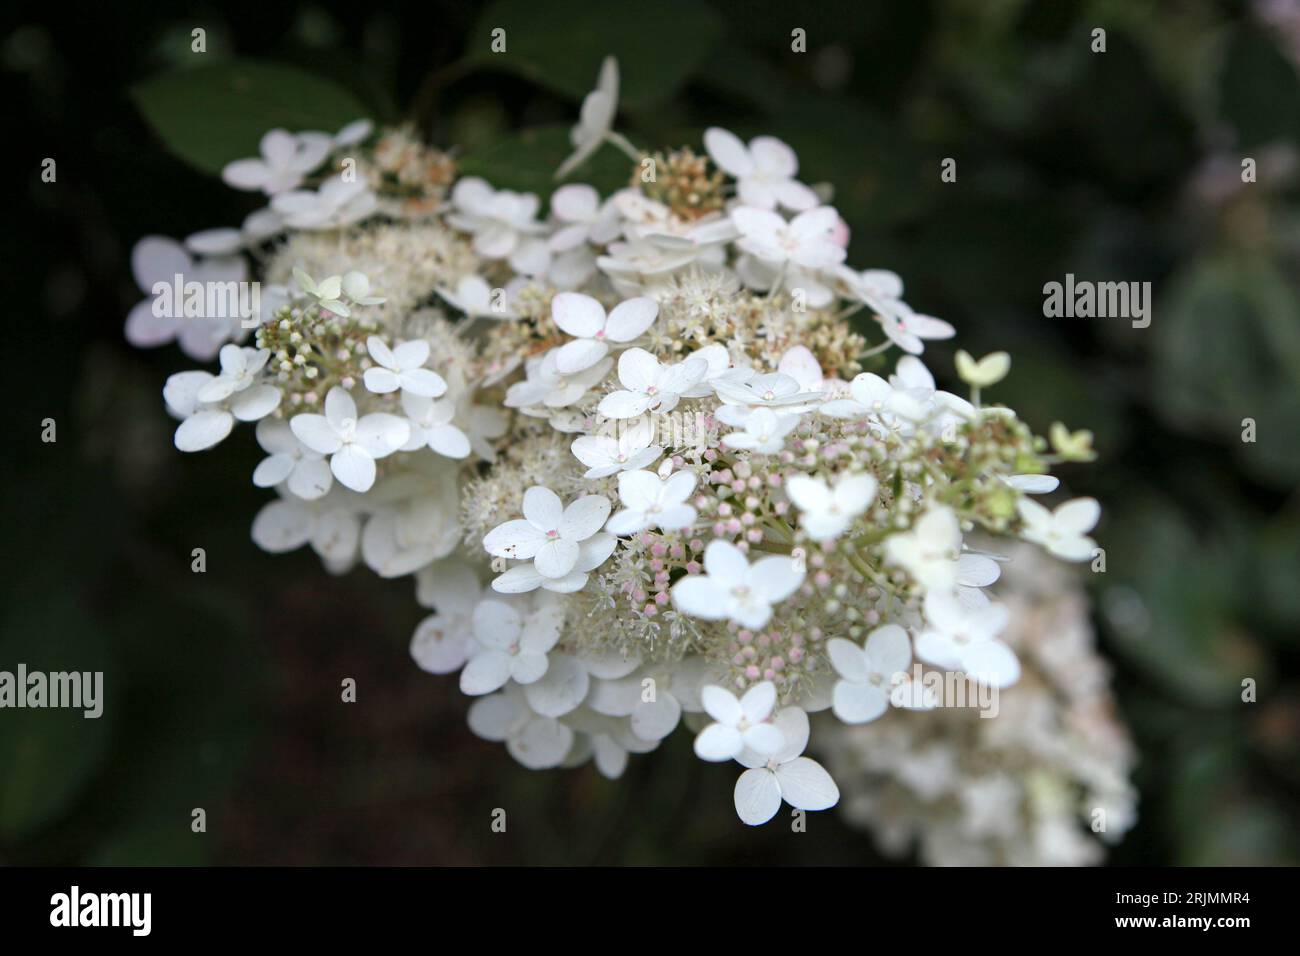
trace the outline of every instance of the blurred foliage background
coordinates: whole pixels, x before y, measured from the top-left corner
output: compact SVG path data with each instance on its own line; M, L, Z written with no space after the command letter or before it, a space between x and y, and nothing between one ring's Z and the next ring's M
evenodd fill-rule
M19 119L6 139L21 218L3 234L9 309L0 668L106 670L105 717L53 711L0 711L0 863L879 863L871 842L829 813L812 816L807 834L743 827L731 811L732 770L699 763L682 734L612 784L590 769L530 773L468 731L455 682L420 673L405 650L420 613L410 581L382 582L363 569L333 581L309 552L274 559L253 547L247 529L264 496L247 479L259 455L249 429L202 457L175 453L159 393L167 373L193 364L172 349L136 353L121 339L124 316L137 299L128 254L139 236L237 224L256 202L184 160L251 155L268 115L333 116L359 109L384 122L408 117L495 185L549 191L569 127L605 53L619 56L624 90L621 127L639 147L696 144L705 125L776 134L799 150L804 181L834 183L836 204L853 228L850 263L899 271L913 306L956 324L961 348L1013 352L1013 375L996 392L1042 433L1054 419L1095 430L1100 461L1061 472L1070 491L1102 500L1107 573L1087 576L1123 712L1139 744L1140 824L1111 856L1112 863L1279 864L1300 858L1300 289L1296 135L1300 128L1300 2L1206 0L929 0L817 4L797 11L779 0L421 4L374 3L6 5L0 37L0 82ZM163 144L139 109L165 111L166 90L211 88L238 57L292 67L279 96L252 96L248 113L197 112ZM1154 320L1144 331L1122 320L1044 319L1042 286L1065 277L1153 282ZM609 147L579 177L609 188L628 176L627 162ZM951 382L952 342L927 349L928 363ZM489 53L489 32L507 28L508 53ZM340 703L341 678L358 680L358 703ZM488 830L496 806L509 810L508 834ZM207 574L190 573L193 547L207 549ZM1258 183L1241 183L1241 158L1257 160ZM939 181L942 158L957 159L957 183ZM190 832L192 808L207 810L208 833ZM57 184L39 181L44 157L57 159ZM45 417L57 419L57 444L39 442ZM207 30L207 53L190 52L193 28ZM1258 702L1240 702L1245 677L1258 681ZM807 53L791 52L793 28L807 30ZM1257 421L1258 441L1241 441L1242 419ZM1106 53L1090 51L1094 28L1106 29Z

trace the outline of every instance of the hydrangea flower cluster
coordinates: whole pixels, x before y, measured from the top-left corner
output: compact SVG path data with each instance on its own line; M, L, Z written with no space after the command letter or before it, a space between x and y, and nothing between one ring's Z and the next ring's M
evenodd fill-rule
M922 358L927 342L954 336L952 325L911 309L896 274L846 265L849 231L824 188L801 183L797 155L782 141L709 129L701 147L641 152L617 131L617 65L608 60L575 128L567 174L605 145L630 154L629 185L606 196L580 182L559 186L548 202L457 173L453 159L402 128L376 132L362 120L337 133L268 131L258 156L226 167L226 183L269 199L237 229L208 230L179 243L151 236L137 246L134 267L143 289L174 273L263 283L256 330L234 317L157 318L144 302L127 321L127 338L144 347L176 340L187 354L221 368L172 375L163 392L182 452L211 449L239 422L253 422L266 456L251 478L277 494L253 520L253 541L273 553L310 545L333 574L362 563L383 577L414 576L416 599L431 611L411 640L415 663L434 674L458 673L472 729L533 769L593 763L610 778L686 723L702 760L739 762L735 809L748 825L769 821L784 803L809 812L835 806L840 792L827 770L809 756L809 713L826 709L847 725L944 705L920 680L925 671L957 672L999 689L1021 678L1021 661L1005 639L1010 611L985 591L999 579L999 560L965 543L971 530L1029 540L1068 562L1089 559L1098 506L1087 498L1048 509L1028 496L1055 490L1050 464L1091 457L1086 432L1039 439L1009 409L980 400L1010 369L1006 354L957 358L970 398L941 390Z

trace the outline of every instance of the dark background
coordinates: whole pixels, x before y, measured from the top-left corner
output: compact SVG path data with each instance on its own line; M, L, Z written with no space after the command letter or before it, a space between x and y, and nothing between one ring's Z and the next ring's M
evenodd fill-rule
M1300 325L1295 137L1300 127L1300 10L1280 2L895 2L889 4L686 3L673 17L653 3L475 5L440 3L6 5L0 37L0 80L8 113L4 265L7 287L1 668L106 670L107 712L96 722L65 712L0 711L0 863L878 863L872 844L831 813L812 816L808 834L742 826L731 809L732 770L696 761L684 733L610 783L592 770L528 772L468 731L456 683L421 673L405 650L420 615L409 579L385 583L364 569L332 580L308 551L272 558L252 545L247 530L265 495L247 479L260 455L248 428L208 455L176 453L159 393L166 375L195 364L173 349L135 352L122 339L123 318L140 296L128 269L137 238L238 223L255 202L171 155L131 102L130 87L148 78L237 55L297 65L341 82L385 121L408 115L500 186L537 186L538 139L511 131L567 127L603 53L619 52L626 95L620 126L638 146L695 144L706 125L780 135L799 150L805 182L829 181L854 234L849 262L899 271L913 306L953 322L961 348L1012 352L1013 374L996 393L1042 433L1055 420L1095 430L1099 462L1061 469L1069 490L1101 499L1108 573L1089 576L1104 653L1116 663L1119 703L1139 746L1140 821L1111 862L1280 864L1297 860L1300 736L1297 654L1300 610ZM1070 272L1081 278L1153 282L1154 323L1043 318L1041 286ZM493 25L533 61L484 56ZM951 382L952 342L927 348L928 365ZM1240 183L1241 157L1258 159L1259 183ZM489 832L492 808L508 809L508 834ZM958 159L958 182L939 182L941 158ZM358 703L339 702L341 678L357 679ZM193 27L209 32L203 59L189 52ZM207 810L208 833L190 833L192 808ZM1242 678L1258 681L1258 703L1240 702ZM790 52L792 28L807 30L808 53ZM193 547L207 549L207 573L190 572ZM1089 51L1092 28L1107 29L1107 52ZM1258 442L1240 442L1242 418L1257 420ZM39 181L44 157L57 159L57 183ZM40 442L42 419L56 419L58 443Z

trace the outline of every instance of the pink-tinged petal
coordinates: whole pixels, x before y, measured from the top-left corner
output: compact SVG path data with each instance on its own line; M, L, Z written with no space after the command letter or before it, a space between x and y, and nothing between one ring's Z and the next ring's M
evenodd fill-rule
M536 528L545 532L558 530L563 514L563 505L561 500L554 492L541 485L528 488L523 497L522 510L525 518Z
M695 752L701 759L712 762L720 762L734 759L742 750L744 744L740 734L735 728L718 723L707 726L696 738L694 744Z
M483 547L491 555L515 559L532 559L547 541L546 534L524 519L516 519L505 523L491 530L483 539Z
M752 768L743 772L736 782L734 793L734 801L738 817L746 824L752 826L762 825L772 819L780 808L782 800L781 788L773 772L765 768Z
M374 459L356 446L349 445L341 448L330 457L330 466L334 477L343 485L351 490L364 493L373 486L376 475L376 468Z
M337 432L323 415L313 414L299 414L290 419L290 427L296 437L308 448L321 455L330 455L338 451L342 444Z
M777 766L775 773L783 799L797 809L816 811L828 809L838 802L840 794L834 780L821 765L807 757L799 757Z
M460 674L459 685L462 692L471 696L479 696L490 693L501 688L511 677L511 658L506 654L492 650L483 650L471 657Z
M622 302L611 311L605 326L605 337L609 340L621 343L631 341L643 334L653 325L659 310L658 303L648 297L638 297Z
M553 297L551 309L554 322L565 333L578 338L592 338L604 330L606 323L606 314L604 308L596 299L584 294L572 292L562 292Z

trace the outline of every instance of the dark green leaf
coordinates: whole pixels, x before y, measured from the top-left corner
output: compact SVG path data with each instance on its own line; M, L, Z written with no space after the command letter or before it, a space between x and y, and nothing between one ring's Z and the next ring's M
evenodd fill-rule
M277 126L291 131L316 130L332 133L354 119L369 116L370 110L343 85L294 68L245 60L233 60L157 76L132 88L132 98L151 126L171 151L205 172L218 174L226 162L256 155L262 134Z

